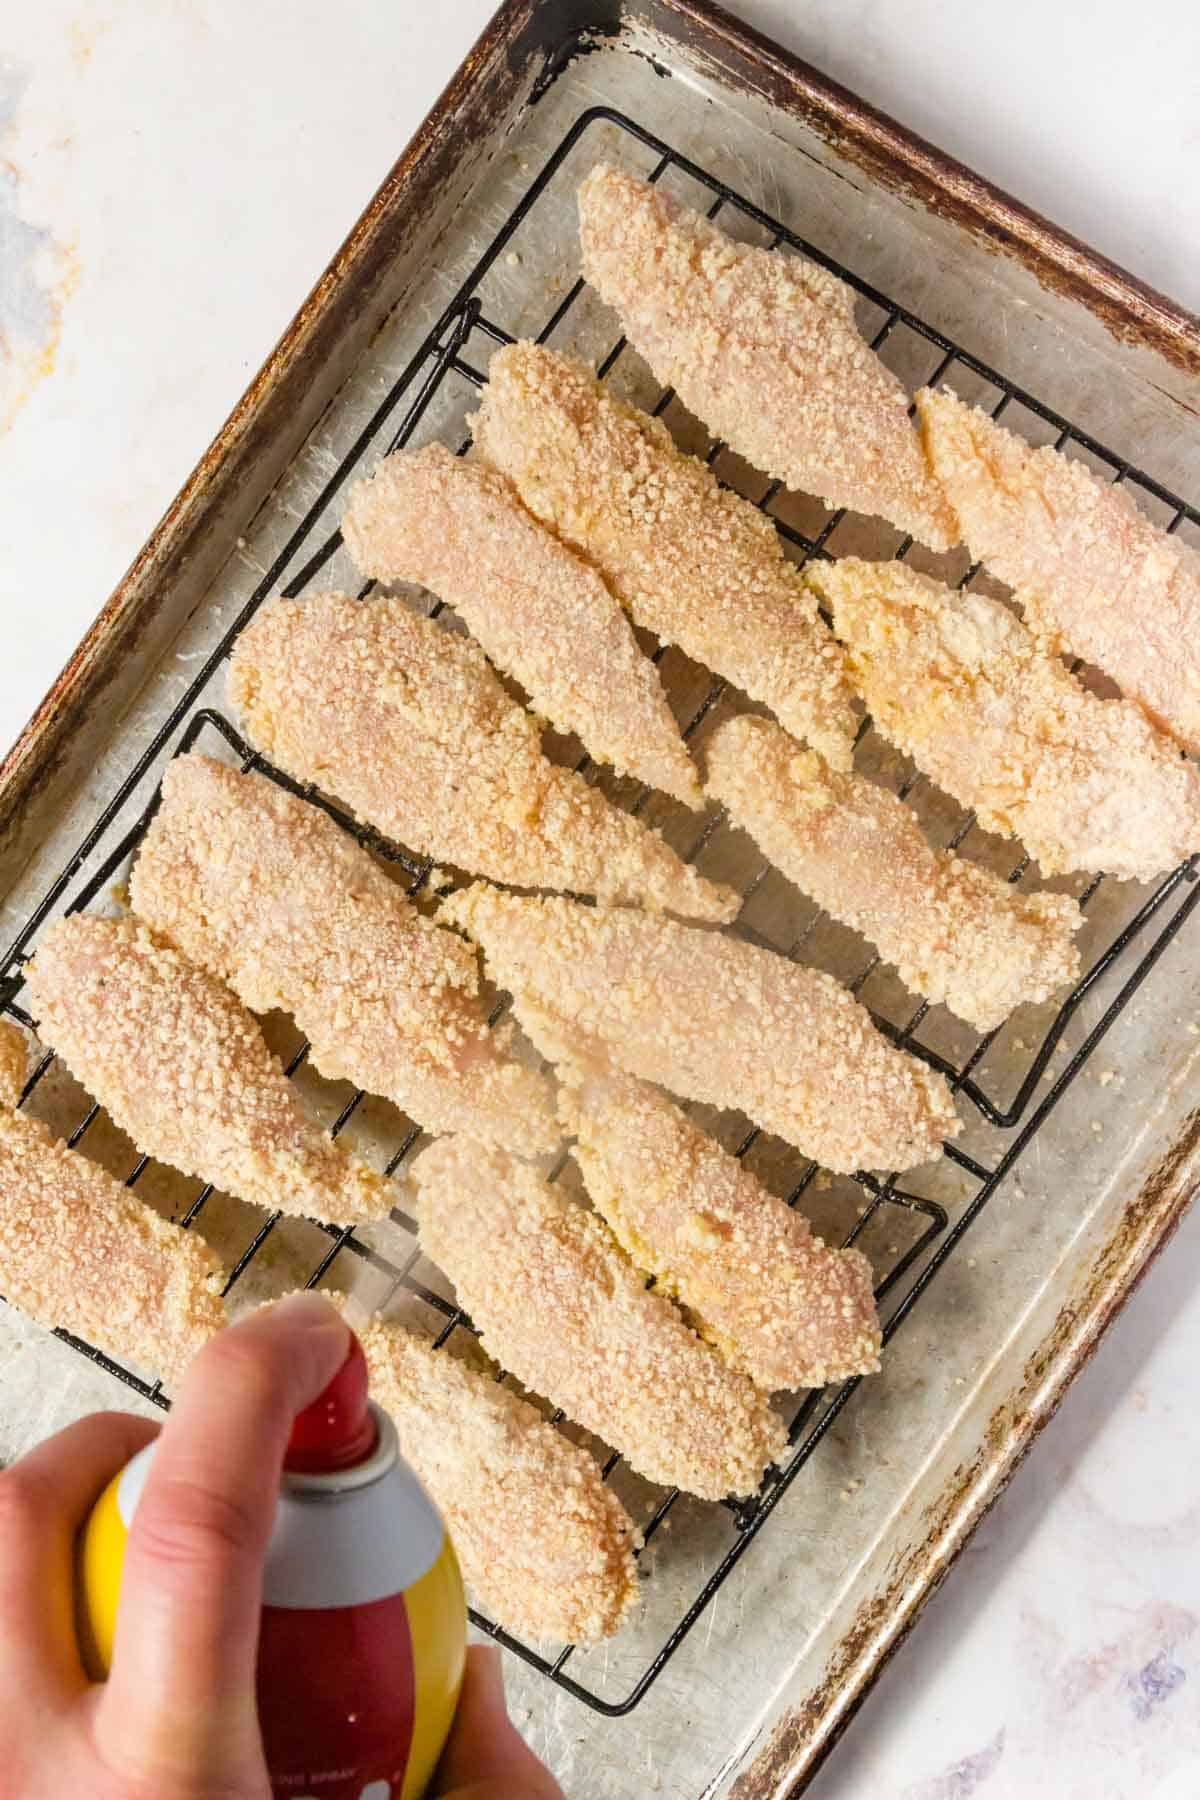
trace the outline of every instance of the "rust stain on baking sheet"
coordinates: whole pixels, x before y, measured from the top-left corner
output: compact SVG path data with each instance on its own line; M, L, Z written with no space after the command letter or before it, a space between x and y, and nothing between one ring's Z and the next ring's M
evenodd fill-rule
M643 13L649 25L678 38L726 84L802 118L830 146L879 185L912 201L1026 267L1041 285L1087 308L1120 343L1152 348L1185 373L1200 376L1200 319L862 100L707 0L650 0Z
M1174 1144L1124 1211L1117 1229L1096 1257L1077 1296L1061 1309L1051 1330L1026 1365L1014 1394L991 1415L972 1461L959 1467L924 1516L924 1534L893 1563L886 1585L860 1605L816 1687L801 1706L782 1716L752 1765L733 1784L729 1800L765 1800L800 1791L832 1749L878 1674L915 1624L917 1617L1058 1407L1070 1383L1093 1354L1107 1328L1177 1228L1200 1183L1200 1109L1186 1117Z

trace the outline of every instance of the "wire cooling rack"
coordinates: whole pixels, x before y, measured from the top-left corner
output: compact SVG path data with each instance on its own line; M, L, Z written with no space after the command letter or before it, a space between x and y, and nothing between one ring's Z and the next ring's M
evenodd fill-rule
M497 317L490 275L531 214L570 178L564 166L602 129L604 154L611 157L614 132L631 165L655 182L678 177L708 196L708 216L783 253L802 253L844 279L878 317L871 342L882 352L900 327L928 353L920 378L931 384L968 377L996 389L995 418L1016 402L1045 426L1059 449L1073 447L1166 513L1167 529L1200 524L1200 512L792 231L632 119L608 106L582 112L529 185L438 321L328 479L233 623L45 895L0 963L0 1007L31 1029L36 1024L20 1003L24 967L48 918L92 905L129 861L159 804L157 791L139 819L108 847L126 802L155 763L193 748L215 748L324 808L343 828L398 868L413 892L427 880L431 865L355 822L323 796L296 783L257 754L211 701L210 689L239 633L266 597L280 587L291 597L307 590L341 544L336 531L312 543L324 511L358 467L412 439L449 382L482 387L487 350L513 340ZM1002 1134L1002 1152L988 1165L950 1144L945 1150L974 1188L953 1224L940 1203L864 1173L856 1177L861 1202L841 1241L850 1245L887 1217L905 1243L891 1246L876 1289L889 1343L1200 899L1194 858L1142 897L1044 1028L1009 1100L986 1086L982 1063L997 1033L975 1036L967 1053L953 1061L921 1036L929 1008L917 1005L905 1018L877 1017L881 1030L945 1074L957 1095ZM790 1450L750 1501L725 1503L728 1544L627 1691L615 1699L572 1675L570 1644L551 1654L515 1639L477 1612L474 1623L592 1708L609 1715L628 1713L641 1699L812 1456L859 1384L855 1380L799 1398L790 1423ZM357 1239L352 1228L321 1227L331 1240L308 1278L318 1285L342 1251L360 1255L441 1315L440 1343L472 1327L459 1310L417 1276L418 1249L399 1263ZM806 533L784 514L789 496L776 481L748 495L770 515L798 560L831 555L830 543L846 515L836 511ZM1049 1062L1072 1018L1101 982L1120 979L1120 987L1063 1067L1046 1086ZM559 344L586 289L574 278L532 335ZM160 1388L65 1332L58 1335L160 1406L168 1403ZM276 1228L277 1215L264 1219L231 1269L229 1287L241 1278ZM679 1496L667 1491L638 1522L648 1544L658 1534ZM714 680L685 728L690 737L726 691ZM819 1175L813 1163L795 1167L788 1197L797 1202ZM200 1216L213 1191L204 1186L178 1217L184 1229ZM419 1135L415 1127L397 1143L386 1166L397 1171ZM621 337L596 361L606 377L628 349ZM28 1099L54 1063L49 1053L38 1062L21 1101ZM67 1140L78 1146L99 1113L91 1105ZM719 820L714 814L698 832L690 854L700 856ZM331 1126L339 1134L364 1098L356 1092ZM974 823L964 814L947 840L957 847ZM724 478L723 445L712 444L707 459ZM877 964L871 958L849 985L860 990ZM127 1175L127 1185L137 1184L149 1161L141 1156ZM292 1074L306 1058L303 1044L286 1065ZM668 389L653 408L660 414L675 404ZM626 799L635 811L649 798L645 790ZM1101 884L1096 879L1080 897L1087 907ZM889 547L901 558L913 547L906 539ZM745 1155L757 1135L751 1128L737 1151ZM610 1454L602 1467L610 1479L619 1461ZM1027 866L1023 858L1009 872L1018 881ZM914 773L899 791L905 796L920 778ZM973 565L960 578L964 586L978 573Z

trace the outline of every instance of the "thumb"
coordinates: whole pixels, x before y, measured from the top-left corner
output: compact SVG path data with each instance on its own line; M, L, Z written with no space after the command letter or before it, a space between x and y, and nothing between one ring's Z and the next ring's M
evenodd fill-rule
M281 1467L293 1418L331 1381L349 1350L349 1331L331 1305L307 1292L266 1307L216 1337L195 1357L161 1436L128 1538L112 1672L98 1704L97 1744L114 1770L148 1779L185 1769L191 1776L262 1765L255 1704L255 1681L263 1564L278 1502Z
M439 1767L433 1791L444 1800L564 1800L561 1787L528 1746L510 1720L506 1706L500 1650L476 1645L468 1653L462 1690L451 1733Z

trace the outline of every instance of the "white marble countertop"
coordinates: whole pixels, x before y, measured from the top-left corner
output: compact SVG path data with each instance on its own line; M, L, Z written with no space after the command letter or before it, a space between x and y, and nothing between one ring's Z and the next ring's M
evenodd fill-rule
M493 0L339 0L172 0L42 0L38 7L4 8L0 79L0 614L9 628L0 665L0 747L11 741L486 18ZM1198 1800L1200 1790L1200 1429L1188 1382L1200 1355L1200 1214L1194 1215L1150 1276L812 1788L819 1800ZM745 16L1187 305L1200 310L1200 10L1192 0L1162 0L1133 14L1125 0L1011 0L1002 8L905 0L738 0Z

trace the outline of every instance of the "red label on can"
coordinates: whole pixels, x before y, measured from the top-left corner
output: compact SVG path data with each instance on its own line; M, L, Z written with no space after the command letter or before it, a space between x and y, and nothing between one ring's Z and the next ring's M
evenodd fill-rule
M416 1698L412 1637L403 1593L364 1604L311 1610L263 1607L258 1664L258 1707L273 1794L286 1800L399 1800L413 1738Z

